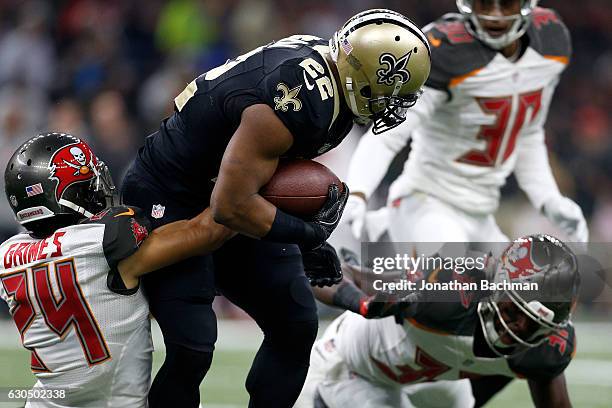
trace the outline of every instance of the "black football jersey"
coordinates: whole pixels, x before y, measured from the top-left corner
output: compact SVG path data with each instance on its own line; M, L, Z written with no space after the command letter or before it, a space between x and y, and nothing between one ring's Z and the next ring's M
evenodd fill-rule
M338 145L351 129L353 122L353 115L341 98L337 84L324 55L327 51L327 42L312 36L293 36L256 49L207 72L195 79L175 99L175 113L162 122L160 130L146 139L144 147L140 151L138 160L160 185L177 200L188 198L190 202L196 201L207 206L226 146L240 123L242 111L253 104L268 104L294 136L294 144L285 156L292 158L313 158Z

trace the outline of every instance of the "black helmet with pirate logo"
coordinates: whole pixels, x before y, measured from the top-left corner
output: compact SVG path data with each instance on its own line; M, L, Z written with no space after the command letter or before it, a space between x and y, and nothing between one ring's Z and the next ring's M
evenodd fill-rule
M494 353L502 356L511 356L525 349L538 346L551 335L567 327L570 323L571 312L577 301L580 281L576 256L569 247L559 240L549 235L539 234L516 239L504 252L497 263L493 281L504 289L494 291L490 296L479 302L477 309L485 339ZM524 283L537 283L537 289L525 290Z
M88 145L84 141L66 133L45 133L32 138L19 147L7 164L5 172L5 192L10 205L16 216L17 221L37 236L46 236L58 228L76 223L84 217L90 217L108 206L113 205L115 188L107 166L99 160Z

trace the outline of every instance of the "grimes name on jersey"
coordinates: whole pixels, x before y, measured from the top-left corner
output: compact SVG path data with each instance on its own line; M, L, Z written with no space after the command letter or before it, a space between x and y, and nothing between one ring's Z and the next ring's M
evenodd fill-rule
M51 258L63 256L62 251L62 239L66 232L62 231L57 231L51 236L42 240L23 242L17 242L10 245L4 256L4 268L9 269L33 262Z
M426 280L415 282L405 279L392 282L386 282L382 280L373 280L372 285L373 289L385 291L412 291L416 290L435 291L500 291L504 290L525 291L538 291L538 283L532 282L493 282L486 280L480 280L480 282L465 282L454 280L446 282L430 282Z

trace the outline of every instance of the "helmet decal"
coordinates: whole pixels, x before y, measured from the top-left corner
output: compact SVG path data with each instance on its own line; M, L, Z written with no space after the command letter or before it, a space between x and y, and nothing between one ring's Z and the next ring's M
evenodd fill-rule
M531 240L517 240L509 249L503 258L503 267L507 270L510 280L518 279L522 277L527 277L535 274L543 270L544 266L536 264L533 258L532 249L533 249Z
M385 68L381 68L376 71L376 74L378 78L377 83L392 86L395 82L396 76L402 83L406 83L409 81L411 76L410 72L406 70L406 66L413 52L416 52L416 47L403 56L396 60L395 56L389 53L385 53L380 56L379 61L380 64L386 66Z
M347 56L351 54L353 50L353 47L349 41L346 37L342 39L340 43L343 50Z
M51 158L48 166L50 173L49 179L58 181L57 186L55 191L56 199L59 200L66 189L73 184L93 179L97 173L98 160L90 148L85 142L79 140L76 143L64 146L56 151Z

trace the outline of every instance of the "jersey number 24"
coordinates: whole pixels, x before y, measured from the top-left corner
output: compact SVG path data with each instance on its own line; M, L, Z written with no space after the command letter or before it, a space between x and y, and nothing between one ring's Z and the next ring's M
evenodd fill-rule
M50 264L41 265L31 268L31 276L26 269L2 276L1 280L8 296L13 297L16 304L11 311L13 318L22 338L36 317L33 301L35 301L47 327L61 338L73 327L75 331L89 365L98 364L110 359L110 353L102 334L78 283L75 264L71 258L52 263L59 294L54 293L51 286L50 271ZM42 371L48 370L36 355L32 355L33 370ZM33 284L29 285L29 275L33 280Z

